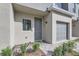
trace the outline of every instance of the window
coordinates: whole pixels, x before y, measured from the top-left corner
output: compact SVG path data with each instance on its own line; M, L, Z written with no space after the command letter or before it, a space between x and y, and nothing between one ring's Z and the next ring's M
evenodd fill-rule
M31 30L31 20L23 19L23 29L24 31L29 30Z
M57 23L57 29L56 27L57 33L57 41L59 41L63 40L68 39L68 23L58 22Z
M61 3L61 8L68 11L68 3Z
M55 3L57 7L61 8L61 3Z
M68 11L68 3L55 3L57 7L61 8Z
M76 10L76 4L74 2L73 7L73 11L75 14Z

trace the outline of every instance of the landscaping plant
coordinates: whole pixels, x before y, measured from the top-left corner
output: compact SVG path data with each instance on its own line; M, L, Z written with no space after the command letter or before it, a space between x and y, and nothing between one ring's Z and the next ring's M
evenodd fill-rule
M28 46L26 43L25 44L21 44L20 50L21 50L22 55L26 55L26 49Z
M4 56L11 56L12 54L12 49L8 47L2 50L1 51L1 55Z
M67 44L68 48L68 52L71 52L75 46L75 42L73 41L69 41Z
M64 43L60 46L55 48L54 51L54 55L59 56L65 55L67 53L71 53L72 52L75 45L75 42L73 41L69 41L65 43Z
M61 46L57 47L56 47L54 51L54 55L57 56L62 56L63 55L62 50L63 52L63 47Z
M40 45L38 43L34 43L32 47L34 52L35 51L38 49L39 49Z

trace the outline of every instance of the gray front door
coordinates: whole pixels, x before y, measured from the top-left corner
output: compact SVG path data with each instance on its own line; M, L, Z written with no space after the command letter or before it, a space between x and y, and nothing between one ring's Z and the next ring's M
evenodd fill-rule
M35 41L42 41L42 18L35 18Z

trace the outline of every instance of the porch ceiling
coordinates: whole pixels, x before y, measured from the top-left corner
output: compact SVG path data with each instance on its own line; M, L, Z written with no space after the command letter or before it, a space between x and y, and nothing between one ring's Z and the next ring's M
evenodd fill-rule
M48 13L45 11L43 11L32 8L25 6L19 4L13 3L13 7L15 11L17 11L27 13L36 15L43 16L47 15Z

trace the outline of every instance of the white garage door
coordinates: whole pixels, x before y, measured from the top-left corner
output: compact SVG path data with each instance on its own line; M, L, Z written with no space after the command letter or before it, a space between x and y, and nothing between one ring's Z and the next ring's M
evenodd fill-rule
M57 33L56 32L57 37L57 41L65 40L68 39L68 23L58 22L57 23L57 29L56 27Z

